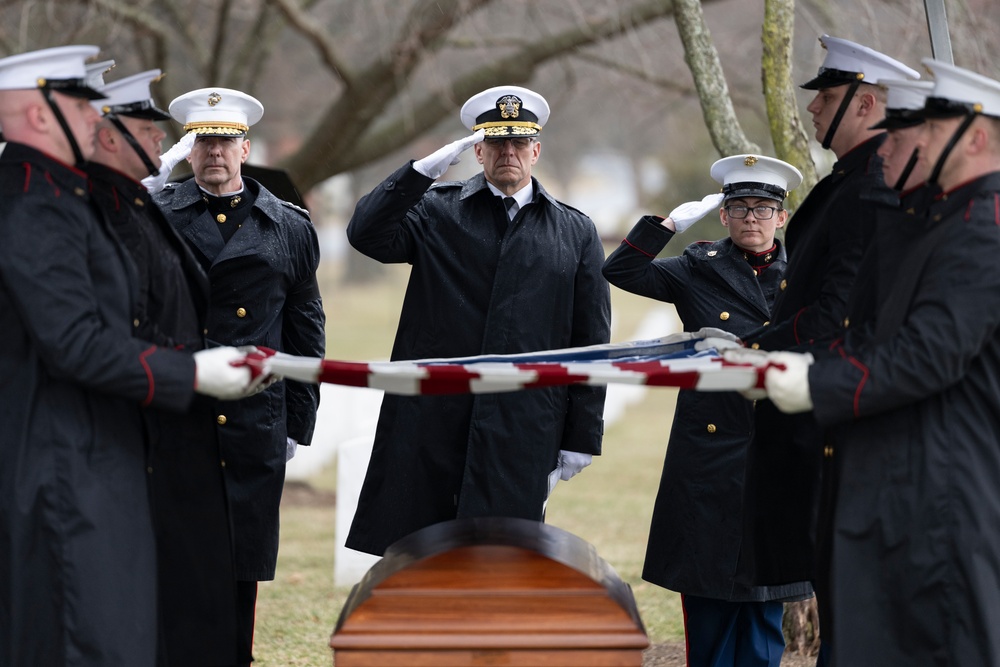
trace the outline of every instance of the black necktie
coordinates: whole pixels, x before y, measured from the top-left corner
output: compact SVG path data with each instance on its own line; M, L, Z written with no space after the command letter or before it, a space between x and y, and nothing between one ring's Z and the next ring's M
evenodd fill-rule
M510 213L511 208L516 205L516 201L512 196L508 196L503 198L503 200L505 207L508 212L508 218L512 217Z

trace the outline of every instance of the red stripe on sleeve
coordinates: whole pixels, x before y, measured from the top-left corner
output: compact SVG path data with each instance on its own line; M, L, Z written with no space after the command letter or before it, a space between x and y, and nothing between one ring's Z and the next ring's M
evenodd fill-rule
M142 352L139 356L140 363L146 372L148 384L148 392L146 397L141 404L143 407L150 405L155 394L155 381L153 373L146 359L157 350L155 345Z

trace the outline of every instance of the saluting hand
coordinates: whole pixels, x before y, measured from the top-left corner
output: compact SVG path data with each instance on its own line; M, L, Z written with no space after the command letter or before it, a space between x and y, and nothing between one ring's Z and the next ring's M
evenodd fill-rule
M157 175L151 175L141 180L142 185L146 187L147 191L154 194L162 190L175 166L189 155L193 147L196 137L195 133L187 133L173 146L165 153L160 156L161 164Z
M672 210L668 217L661 223L669 229L668 221L672 222L673 227L677 233L681 233L714 209L718 209L724 198L723 193L716 193L705 196L702 200L684 203Z
M436 179L443 175L450 165L457 164L460 160L460 154L484 139L485 134L483 130L478 130L474 134L450 143L426 157L414 162L413 167L416 171L429 178Z

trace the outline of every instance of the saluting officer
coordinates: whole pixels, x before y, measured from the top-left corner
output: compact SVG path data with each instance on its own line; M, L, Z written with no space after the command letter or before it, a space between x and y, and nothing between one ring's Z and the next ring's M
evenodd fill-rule
M168 112L196 138L188 158L195 178L168 186L154 197L167 219L187 242L210 279L210 296L205 335L209 344L259 345L309 358L325 355L324 313L316 273L320 258L317 234L306 211L276 197L258 182L241 174L241 166L251 151L247 132L263 115L262 103L243 92L224 88L205 88L185 93L171 102ZM279 535L279 508L287 459L298 444L310 444L319 401L319 386L286 381L272 384L262 392L237 403L219 403L215 417L233 525L240 622L240 665L250 664L257 582L274 579Z
M542 150L541 133L551 110L540 94L518 86L498 86L472 96L459 112L463 124L473 133L397 170L359 201L347 230L352 246L383 263L409 263L412 267L391 356L393 360L527 352L609 342L610 290L599 272L605 256L595 225L585 214L553 198L531 174ZM501 394L436 397L384 396L371 459L346 546L379 555L397 539L433 523L464 517L501 516L541 520L550 482L569 479L602 450L604 388L573 386ZM463 181L434 182L471 146L483 172Z
M682 594L689 666L696 667L727 665L778 667L784 646L782 627L783 601L809 598L813 591L807 581L775 586L747 586L735 581L735 568L741 545L743 525L743 476L754 423L753 405L735 392L706 394L691 390L680 390L655 503L642 576L645 580ZM722 193L680 206L666 218L644 216L604 264L603 273L611 284L633 293L674 304L687 332L709 327L721 329L737 337L768 322L786 266L786 252L774 233L785 225L788 214L782 205L787 193L801 183L801 173L790 164L766 156L738 155L721 159L712 165L711 176L722 185ZM690 244L680 256L655 259L669 241L722 203L719 216L730 235L715 242L703 241Z

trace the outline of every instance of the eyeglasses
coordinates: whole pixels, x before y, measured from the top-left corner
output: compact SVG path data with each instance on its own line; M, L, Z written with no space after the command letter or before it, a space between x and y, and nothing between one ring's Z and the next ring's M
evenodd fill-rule
M532 143L533 139L521 137L515 138L501 138L494 137L484 139L484 143L485 143L493 148L502 148L508 140L516 150L524 150Z
M733 205L735 206L726 206L725 209L729 215L735 219L745 219L752 210L755 219L760 220L768 220L772 218L774 212L782 210L782 208L767 206L756 206L752 208L745 206Z

